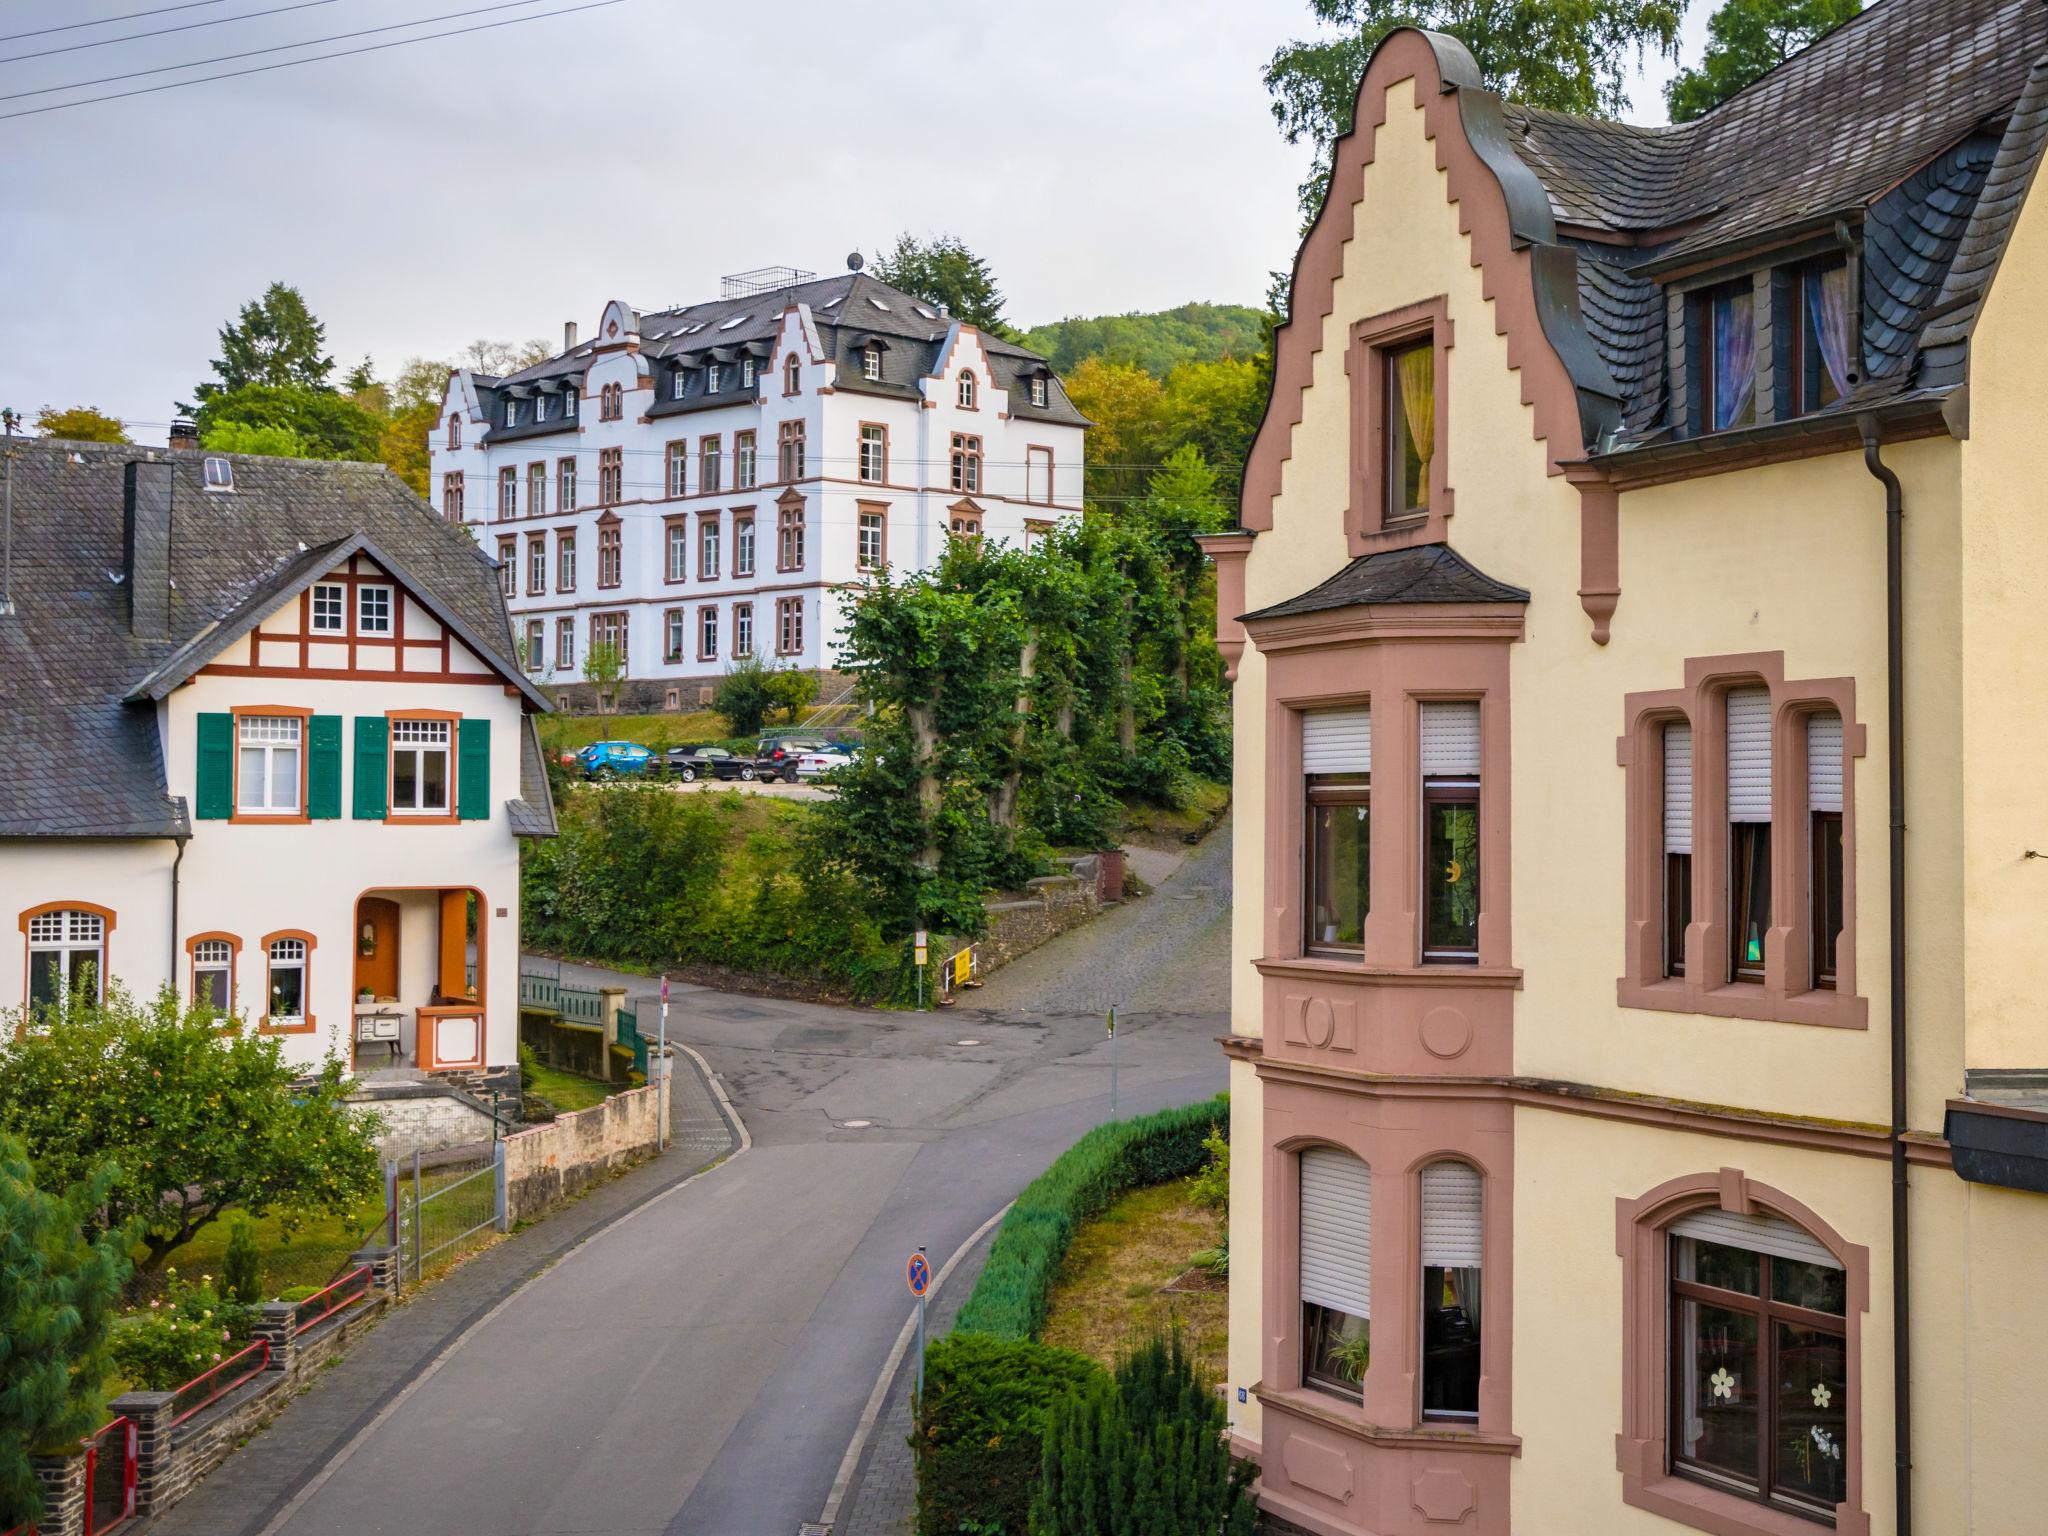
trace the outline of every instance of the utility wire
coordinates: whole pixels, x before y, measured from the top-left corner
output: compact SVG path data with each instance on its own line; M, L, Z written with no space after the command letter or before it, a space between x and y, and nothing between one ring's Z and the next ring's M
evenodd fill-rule
M188 10L206 5L221 4L224 0L185 0L185 3L159 7L90 21L72 23L9 34L0 35L0 42L7 42L137 19L169 12Z
M0 58L0 64L19 62L186 31L211 27L334 3L336 0L298 0L298 3L252 12L90 41Z
M85 98L79 100L20 109L0 115L2 121L109 101L173 90L187 86L275 71L307 64L380 51L616 5L623 0L589 0L585 3L543 13L479 24L415 38L400 39L291 60ZM311 3L331 3L331 0L311 0Z
M0 95L0 102L113 83L126 80L347 40L359 37L418 27L487 13L537 4L541 0L503 0L499 3L400 23L396 23L208 58L181 64L162 66L65 84Z

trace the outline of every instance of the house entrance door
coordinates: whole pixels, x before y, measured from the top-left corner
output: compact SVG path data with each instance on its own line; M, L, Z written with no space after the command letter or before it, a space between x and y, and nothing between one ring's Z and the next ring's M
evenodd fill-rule
M359 997L366 988L374 999L395 999L398 995L400 924L400 909L396 902L387 898L365 896L358 901L354 995Z

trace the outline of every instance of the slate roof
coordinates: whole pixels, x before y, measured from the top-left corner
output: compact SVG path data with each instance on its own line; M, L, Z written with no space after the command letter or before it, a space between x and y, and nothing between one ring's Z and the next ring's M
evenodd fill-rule
M2039 0L1879 0L1694 123L1657 127L1619 124L1503 102L1500 112L1512 153L1539 181L1558 229L1549 237L1576 254L1577 319L1622 394L1620 433L1596 450L1625 449L1674 430L1666 345L1667 307L1657 281L1807 236L1831 242L1839 220L1861 228L1863 379L1837 415L1961 381L1960 341L1997 261L2048 131L2040 64L2048 55L2048 7ZM1929 349L1947 347L1937 369Z
M1481 572L1449 545L1435 543L1358 557L1332 577L1296 597L1243 616L1245 621L1283 617L1354 606L1437 603L1528 603L1530 595L1526 590L1504 583Z
M646 412L651 418L743 403L734 372L716 395L705 395L702 368L713 360L735 368L741 356L752 355L763 370L769 369L783 311L791 302L809 306L824 351L838 364L836 389L918 399L917 381L935 371L942 348L955 323L936 308L862 272L811 280L749 296L645 312L640 315L640 354L654 363L657 401ZM1041 355L983 331L980 340L990 359L995 386L1009 390L1013 418L1088 426ZM597 344L589 340L537 364L495 380L475 378L488 413L507 391L523 396L543 385L559 386L586 371ZM576 419L491 428L486 442L513 441L575 428ZM858 348L871 335L884 340L882 381L862 380ZM1032 406L1025 381L1041 370L1050 377L1046 406ZM684 397L674 397L672 382L677 369L689 370Z
M190 832L189 809L167 793L154 701L273 605L279 592L310 581L353 547L373 548L391 574L421 596L515 685L531 690L520 670L494 566L466 531L447 522L383 466L232 456L234 491L206 490L202 454L43 439L8 440L12 485L14 618L0 618L0 742L9 770L0 777L0 837L169 837ZM130 627L123 546L125 465L150 458L170 463L172 477L169 623L163 640L137 639ZM522 798L533 826L553 830L552 806L530 715L522 744Z

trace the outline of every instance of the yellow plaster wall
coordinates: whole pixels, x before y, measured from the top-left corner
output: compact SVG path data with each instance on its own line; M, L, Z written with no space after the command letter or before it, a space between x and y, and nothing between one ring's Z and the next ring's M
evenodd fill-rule
M2048 923L2048 861L2025 859L2026 849L2048 852L2048 568L2048 483L2043 474L2042 402L2048 398L2048 198L2037 188L2022 212L1974 334L1970 367L1970 436L1961 453L1966 512L1960 534L1965 669L1961 704L1963 765L1962 878L1971 921L1964 941L1968 1063L1971 1067L2048 1067L2048 1017L2039 1001L2038 950Z
M1239 1404L1236 1392L1261 1380L1263 1230L1261 1221L1263 1178L1263 1103L1258 1080L1251 1064L1234 1060L1230 1066L1231 1115L1230 1139L1235 1151L1230 1167L1231 1257L1228 1309L1228 1373L1225 1383L1227 1417L1233 1434L1256 1445L1262 1439L1261 1404L1254 1398Z

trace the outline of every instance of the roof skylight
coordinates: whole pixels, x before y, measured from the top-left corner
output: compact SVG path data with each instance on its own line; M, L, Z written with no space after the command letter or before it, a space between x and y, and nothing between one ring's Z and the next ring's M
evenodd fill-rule
M747 322L750 316L746 314L741 314L725 322L719 327L721 331L728 331L734 329Z

